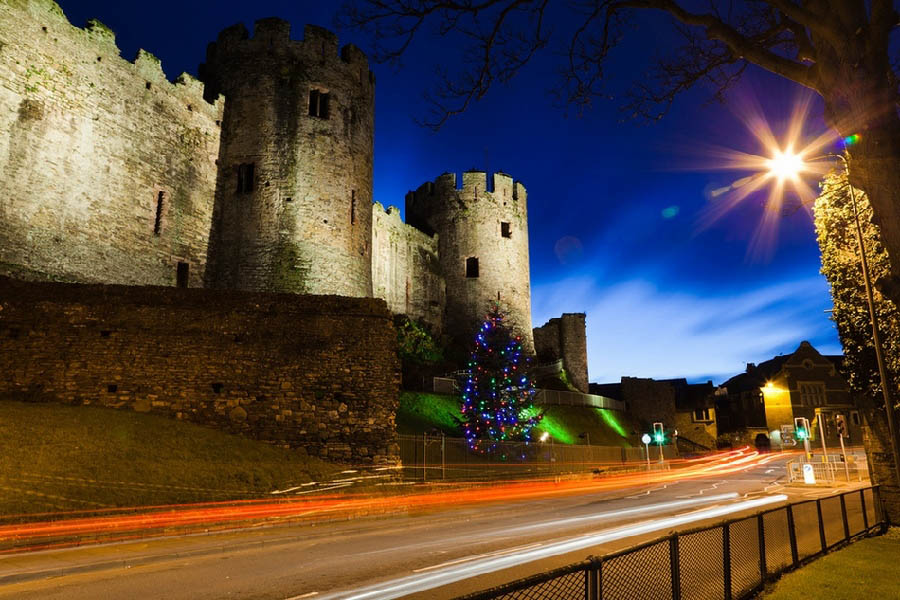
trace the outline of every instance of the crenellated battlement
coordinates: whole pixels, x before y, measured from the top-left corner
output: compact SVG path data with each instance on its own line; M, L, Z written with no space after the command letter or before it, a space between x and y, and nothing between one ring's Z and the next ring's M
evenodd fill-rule
M33 30L22 31L23 35L31 36L31 40L41 40L40 36L53 36L56 41L62 37L77 41L83 49L85 41L92 49L92 54L96 57L97 69L105 69L117 66L133 72L136 85L149 83L151 87L155 86L175 95L184 102L185 111L192 110L203 111L212 116L220 115L222 107L219 99L215 98L210 102L205 102L203 84L191 75L183 74L171 82L166 78L160 59L144 49L139 49L133 61L128 61L121 56L121 51L116 42L116 36L114 31L97 19L89 19L82 28L72 25L58 4L52 0L26 0L25 10L33 21Z
M472 202L488 202L498 206L523 206L527 198L526 187L506 173L498 172L491 174L485 171L471 170L462 173L461 179L454 173L448 172L439 176L432 182L425 182L415 190L406 194L407 219L417 227L424 230L431 229L424 224L436 213L461 209L469 209L473 207ZM457 187L459 179L463 185Z
M336 33L322 27L310 24L305 25L302 40L291 39L291 24L283 19L271 17L255 21L252 35L242 22L231 26L219 33L216 41L209 44L207 48L206 65L212 65L258 54L264 54L269 57L281 56L302 64L315 64L350 72L362 85L371 86L375 80L366 56L358 47L349 43L340 49Z

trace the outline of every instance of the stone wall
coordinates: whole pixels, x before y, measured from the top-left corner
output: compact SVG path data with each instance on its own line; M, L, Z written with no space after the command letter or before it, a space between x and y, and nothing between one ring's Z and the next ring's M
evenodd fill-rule
M200 285L205 267L215 185L222 101L211 104L203 99L203 85L184 74L173 84L167 81L157 58L141 50L132 64L120 57L113 32L94 20L83 29L72 27L57 4L50 0L1 0L0 5L0 190L0 273L25 278L149 285L175 285L178 262L187 264L190 285Z
M621 382L623 399L626 403L626 410L645 427L651 426L653 422L662 422L667 430L671 429L675 422L675 389L669 382L652 380L648 378L622 377Z
M372 210L372 275L374 296L385 300L392 313L404 314L429 326L433 333L440 333L445 303L445 283L440 271L437 236L430 236L402 222L398 210L393 206L385 210L380 203L374 203Z
M565 313L559 318L553 318L544 325L533 330L535 349L539 362L551 362L561 358L564 362L564 367L570 383L576 388L584 393L588 393L589 380L587 362L586 325L586 315L582 313Z
M499 297L515 330L521 335L524 351L533 354L534 346L531 322L527 197L525 187L507 174L497 173L491 176L481 171L463 172L461 187L457 188L457 174L447 173L406 195L406 222L428 233L437 233L441 268L446 281L447 306L444 327L463 347L467 347L473 333L491 304Z
M398 401L399 365L396 353L396 334L382 300L184 289L22 282L0 277L0 389L0 397L98 405L159 413L269 442L304 447L312 454L326 459L364 463L396 462L399 454L394 420Z
M302 40L291 40L291 24L277 18L257 20L252 37L242 23L224 30L210 46L199 76L207 83L207 97L220 92L226 97L219 162L219 176L210 246L209 286L218 288L372 297L371 217L374 140L374 77L362 52L350 44L339 50L337 37L327 30L307 24Z

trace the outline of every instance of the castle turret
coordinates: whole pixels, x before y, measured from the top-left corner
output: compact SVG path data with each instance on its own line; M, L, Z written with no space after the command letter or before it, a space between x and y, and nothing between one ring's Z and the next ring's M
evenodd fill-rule
M225 29L208 48L207 61L199 70L210 98L222 93L226 99L222 127L218 177L206 279L209 287L371 297L371 210L374 116L374 77L362 52L349 44L339 52L335 34L314 26L306 26L303 41L290 40L290 23L272 18L257 21L252 39L242 24Z
M471 171L463 174L461 188L457 188L456 175L447 173L406 196L406 214L408 223L428 233L438 233L439 259L446 281L446 310L443 329L464 343L470 343L473 331L499 293L502 306L507 309L514 328L523 337L523 346L529 354L534 352L531 322L528 231L526 192L524 186L505 174L497 173L490 177L485 172Z

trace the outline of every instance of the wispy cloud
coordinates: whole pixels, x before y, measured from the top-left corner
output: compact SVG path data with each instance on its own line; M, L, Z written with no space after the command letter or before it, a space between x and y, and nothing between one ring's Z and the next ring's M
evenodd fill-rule
M592 278L583 276L536 286L533 291L533 321L537 326L564 312L587 312L589 374L591 381L618 381L621 376L711 378L717 382L744 369L746 362L759 362L780 353L792 352L803 339L811 340L823 354L841 352L835 338L821 340L821 333L827 326L828 291L824 278L816 277L784 282L740 293L698 294L662 289L644 280L632 280L604 287Z

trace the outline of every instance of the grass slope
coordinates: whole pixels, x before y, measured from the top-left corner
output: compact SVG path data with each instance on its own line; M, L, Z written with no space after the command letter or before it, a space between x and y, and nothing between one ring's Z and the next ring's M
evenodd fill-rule
M894 527L882 536L861 540L845 548L821 558L781 578L772 589L759 598L765 600L842 600L856 598L900 598L900 585L897 578L896 566L900 561L900 528Z
M583 433L588 434L592 445L620 446L632 446L632 425L625 416L615 411L588 407L550 406L543 409L544 415L540 424L536 427L532 437L537 440L544 432L549 433L556 442L568 444L584 444L586 439L578 437ZM397 421L399 434L419 434L437 429L449 436L462 437L456 419L459 415L459 403L454 396L407 391L401 393Z
M88 406L80 407L0 401L0 515L52 511L249 498L277 489L325 477L338 470L337 466L309 457L302 451L280 448L210 429L153 415Z

